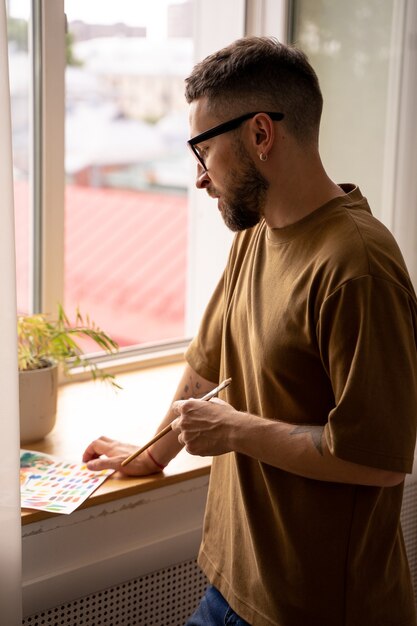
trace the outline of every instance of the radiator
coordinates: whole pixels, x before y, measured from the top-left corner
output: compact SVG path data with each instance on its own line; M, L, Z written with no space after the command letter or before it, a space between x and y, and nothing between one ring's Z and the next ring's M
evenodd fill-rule
M207 586L207 581L194 560L189 560L163 569L77 599L60 606L48 609L23 619L23 626L79 626L183 626L196 607Z
M412 474L406 478L403 501L401 519L404 537L412 578L414 590L414 594L417 607L417 475ZM415 471L417 474L417 458L415 461Z

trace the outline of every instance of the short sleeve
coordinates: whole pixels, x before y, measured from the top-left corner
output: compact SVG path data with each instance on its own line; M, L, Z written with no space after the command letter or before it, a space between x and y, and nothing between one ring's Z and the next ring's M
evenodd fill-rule
M331 381L335 398L335 408L330 412L326 432L329 448L334 455L348 461L392 471L412 472L416 432L417 404L417 379L416 318L415 302L409 291L392 282L370 276L363 276L346 283L327 298L321 308L317 331L322 361Z
M185 356L186 360L189 364L198 374L215 383L219 382L222 335L223 321L224 297L224 274L213 293L204 313L197 335L192 341L187 350Z

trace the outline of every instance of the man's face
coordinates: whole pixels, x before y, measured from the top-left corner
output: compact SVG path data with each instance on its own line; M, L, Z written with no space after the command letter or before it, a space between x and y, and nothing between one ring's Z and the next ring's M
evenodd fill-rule
M262 217L265 204L266 194L269 184L256 168L245 147L240 137L236 137L231 141L234 164L225 173L222 187L224 191L219 197L218 206L226 225L234 232L245 230L252 227L258 223ZM217 188L212 184L215 194L218 195ZM208 187L207 192L212 196Z
M196 187L205 188L210 197L218 199L218 206L226 225L234 232L250 228L259 222L262 216L269 182L258 171L244 143L243 134L239 129L221 135L208 140L200 147L204 152L207 171L203 169L201 165L197 165L197 172ZM219 123L219 119L215 119L207 111L206 102L202 99L191 104L190 112L191 137L199 134Z

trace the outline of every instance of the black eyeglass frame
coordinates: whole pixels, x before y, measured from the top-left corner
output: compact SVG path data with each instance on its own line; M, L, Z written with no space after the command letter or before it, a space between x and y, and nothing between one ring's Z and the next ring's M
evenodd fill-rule
M196 145L213 138L221 134L228 132L237 128L245 121L252 118L259 113L264 113L270 117L273 121L280 121L284 118L284 114L280 112L275 112L257 111L244 114L238 117L218 125L188 140L187 143L192 152L205 171L208 171L203 158L196 149Z

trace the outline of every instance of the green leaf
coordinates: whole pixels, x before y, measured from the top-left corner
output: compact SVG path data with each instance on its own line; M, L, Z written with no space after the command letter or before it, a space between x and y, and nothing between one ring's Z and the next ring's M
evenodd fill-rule
M108 334L103 331L88 316L83 316L77 307L75 315L75 323L71 323L62 305L58 303L58 311L56 320L52 320L44 314L37 314L29 316L18 316L17 324L18 342L18 365L20 370L36 369L44 367L46 362L52 361L64 364L64 370L68 370L68 359L72 358L75 365L91 369L93 379L100 379L109 383L114 387L120 389L113 376L105 372L99 368L85 356L81 348L77 342L77 338L88 337L101 349L108 353L116 353L120 347Z

